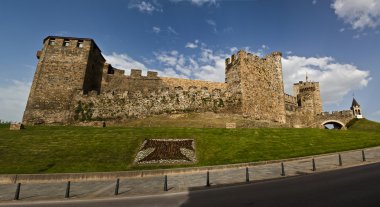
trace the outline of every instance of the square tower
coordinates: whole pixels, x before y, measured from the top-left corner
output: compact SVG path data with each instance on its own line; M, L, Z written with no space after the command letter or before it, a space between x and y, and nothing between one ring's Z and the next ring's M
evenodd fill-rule
M226 81L228 89L232 94L241 94L241 103L240 113L258 120L268 120L282 123L286 122L285 104L284 97L284 90L281 59L282 55L280 52L274 52L263 58L254 55L241 50L236 55L232 55L231 59L229 58L226 59Z
M38 62L26 108L24 113L23 120L24 124L49 123L67 123L71 117L70 110L73 105L71 103L74 93L80 92L85 94L93 90L100 92L103 66L105 62L100 50L92 39L86 38L76 38L68 37L48 36L43 41L43 49L37 52Z
M311 113L315 115L317 114L321 114L323 110L322 107L322 102L321 98L319 82L312 82L308 81L304 82L303 81L299 81L299 83L295 83L293 86L293 92L297 99L298 106L302 108L304 110L308 110L313 112Z

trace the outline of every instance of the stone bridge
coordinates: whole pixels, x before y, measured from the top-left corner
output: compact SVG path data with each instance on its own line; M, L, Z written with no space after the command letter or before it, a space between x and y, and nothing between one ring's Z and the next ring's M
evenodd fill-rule
M315 127L318 128L326 128L326 125L330 125L329 124L333 125L333 128L336 129L346 129L346 126L348 122L354 118L353 112L350 110L345 110L343 111L333 111L332 113L328 112L323 112L315 117Z

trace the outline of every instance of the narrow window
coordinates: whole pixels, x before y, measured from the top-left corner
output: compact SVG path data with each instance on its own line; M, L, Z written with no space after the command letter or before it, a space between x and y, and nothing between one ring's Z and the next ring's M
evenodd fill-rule
M83 48L83 40L78 40L77 45L78 48Z
M51 45L55 45L55 39L50 39L48 44Z
M63 46L64 46L66 47L70 45L70 41L68 40L64 40Z

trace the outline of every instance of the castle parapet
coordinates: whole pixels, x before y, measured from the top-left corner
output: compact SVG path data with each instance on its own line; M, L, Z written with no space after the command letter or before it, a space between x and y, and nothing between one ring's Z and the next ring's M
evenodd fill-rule
M131 69L130 75L129 77L133 79L147 79L145 78L152 79L157 79L158 77L158 73L154 71L147 71L147 75L145 76L142 75L142 70L138 69Z
M113 73L116 75L124 75L125 73L125 71L123 70L117 69L113 69Z
M282 56L282 53L278 51L274 51L276 52L272 52L271 54L268 55L273 56Z
M130 76L132 78L140 78L142 73L142 70L136 69L131 69Z
M320 114L317 115L328 116L352 116L352 111L350 110L343 110L341 111L337 111L327 112L323 112Z
M147 77L150 78L157 78L158 77L158 73L154 71L148 71L147 73Z

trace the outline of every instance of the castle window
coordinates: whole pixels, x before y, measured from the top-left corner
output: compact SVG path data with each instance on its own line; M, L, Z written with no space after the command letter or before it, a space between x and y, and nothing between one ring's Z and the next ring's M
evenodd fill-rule
M55 45L55 39L50 39L48 44L51 45Z
M83 48L83 40L78 40L77 45L78 48Z
M70 41L68 40L64 40L63 45L64 46L66 47L70 45Z

